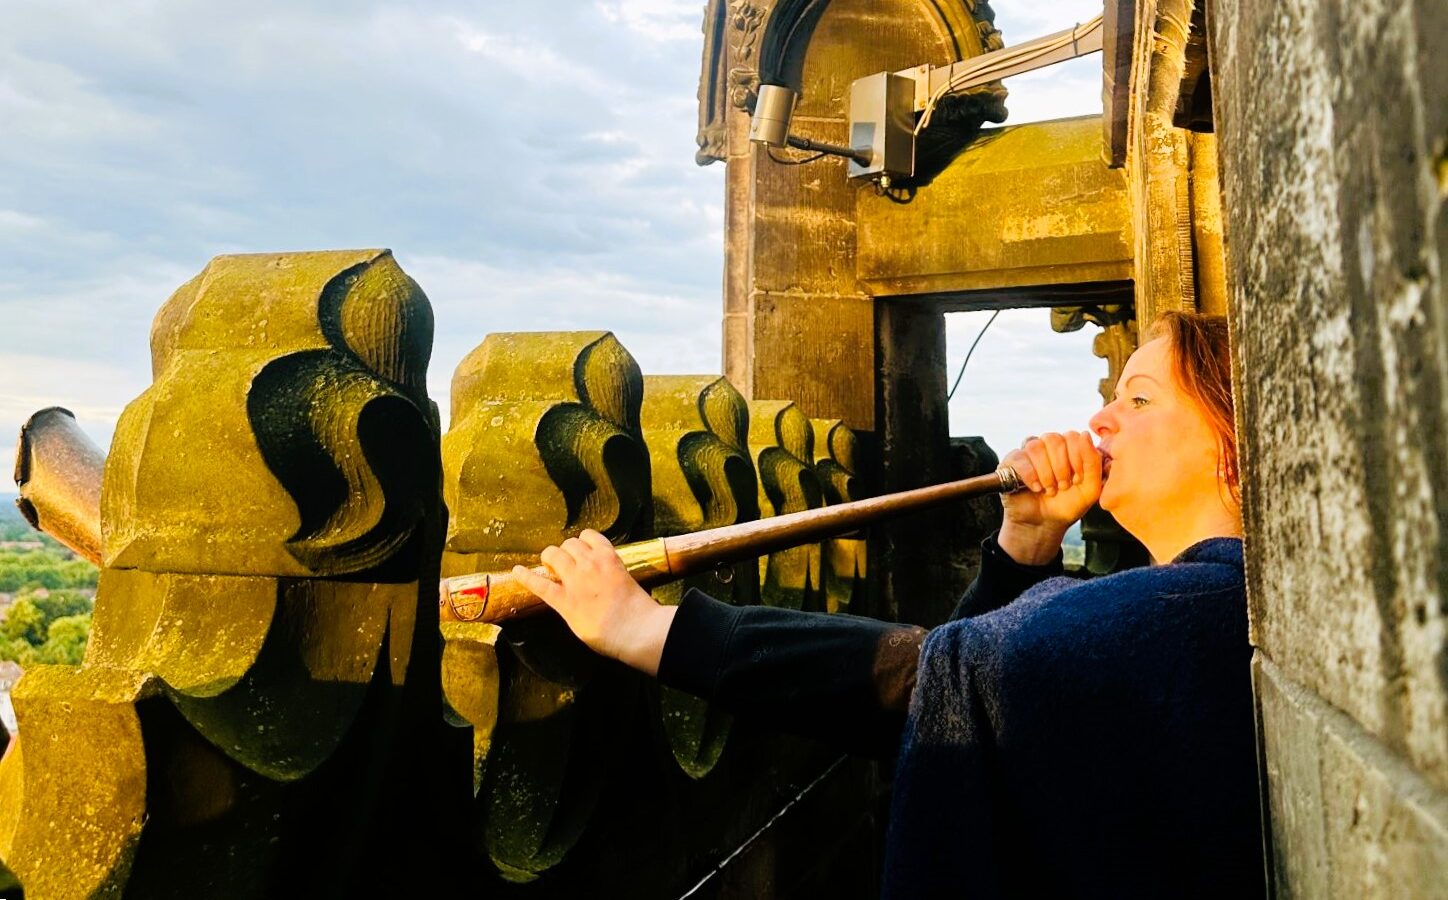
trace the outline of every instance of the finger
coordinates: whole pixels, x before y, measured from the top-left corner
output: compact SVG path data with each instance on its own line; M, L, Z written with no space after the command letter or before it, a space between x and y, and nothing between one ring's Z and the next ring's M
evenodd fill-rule
M560 546L560 549L572 559L576 564L585 562L590 557L590 552L589 547L576 537L566 539Z
M1056 490L1066 490L1071 486L1072 480L1071 466L1065 437L1058 433L1049 433L1041 436L1041 441L1045 445L1052 472L1056 483Z
M531 592L542 599L551 606L556 606L565 596L565 591L561 585L521 565L515 565L511 573L515 579Z
M579 535L579 540L589 551L595 564L605 569L612 568L622 568L623 565L612 542L604 535L593 529L587 529Z
M603 552L614 553L614 548L611 541L601 533L593 529L586 529L578 536L578 540L593 550Z
M1036 479L1040 487L1032 489L1043 492L1047 497L1054 496L1057 489L1055 472L1046 443L1040 438L1033 438L1022 450L1029 458L1036 475Z
M1067 454L1070 467L1072 485L1081 485L1084 477L1085 459L1082 443L1083 436L1081 432L1069 431L1064 434Z
M1101 489L1103 460L1100 452L1092 440L1089 432L1081 432L1082 452L1084 463L1082 484L1086 486L1091 490L1098 493Z
M1021 482L1032 492L1041 492L1043 487L1029 456L1024 450L1011 450L1002 461L1003 465L1010 466L1016 473ZM1032 438L1028 440L1036 440Z
M566 581L576 572L577 564L573 557L557 546L549 546L540 554L540 558L543 563L553 570L560 580Z

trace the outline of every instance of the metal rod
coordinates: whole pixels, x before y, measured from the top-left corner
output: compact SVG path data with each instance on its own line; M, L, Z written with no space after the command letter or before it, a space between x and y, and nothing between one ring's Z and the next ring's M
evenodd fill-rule
M846 157L856 162L862 166L868 166L874 154L867 150L856 150L828 143L800 137L790 134L786 139L789 146L797 149Z

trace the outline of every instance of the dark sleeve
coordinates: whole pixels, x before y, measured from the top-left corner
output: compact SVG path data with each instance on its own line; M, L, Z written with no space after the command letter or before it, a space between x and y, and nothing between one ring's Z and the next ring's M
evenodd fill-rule
M766 728L800 734L825 741L843 750L878 759L890 759L896 751L915 681L919 652L926 630L855 616L804 612L760 606L734 607L694 590L685 593L667 637L657 677L664 684L706 699L728 712Z
M964 593L951 617L951 621L983 614L1005 606L1040 581L1064 574L1062 552L1058 551L1054 559L1045 565L1038 566L1021 564L1009 556L998 544L997 536L994 532L982 542L982 558L980 572Z

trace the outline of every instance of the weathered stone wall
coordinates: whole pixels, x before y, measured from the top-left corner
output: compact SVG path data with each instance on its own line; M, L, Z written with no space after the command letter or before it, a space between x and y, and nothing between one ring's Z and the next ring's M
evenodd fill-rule
M844 159L830 158L800 166L780 165L748 141L749 113L737 108L729 113L724 300L724 373L749 399L791 398L807 416L842 418L850 428L875 431L876 320L873 303L856 279L856 198L861 186L846 179ZM805 137L841 144L848 141L847 105L852 80L879 71L895 71L926 61L941 63L979 52L979 38L972 22L968 34L953 35L941 7L958 19L973 3L934 4L918 0L833 0L822 14L808 46L792 132ZM742 4L771 17L784 4ZM739 37L734 53L740 64L748 40ZM791 150L778 158L803 156Z
M1192 239L1192 182L1189 132L1174 125L1173 118L1185 69L1193 0L1136 0L1134 66L1130 88L1132 93L1127 160L1135 225L1134 274L1138 323L1147 329L1160 312L1197 308Z
M1316 0L1219 0L1211 7L1216 127L1220 145L1244 463L1249 593L1270 830L1269 869L1280 896L1448 896L1448 463L1448 348L1448 314L1442 270L1448 185L1448 57L1438 45L1448 30L1448 7L1439 0L1324 2Z
M860 203L869 188L846 179L844 161L833 156L804 165L784 165L748 140L751 85L791 76L801 93L790 130L800 136L839 144L848 142L847 100L852 80L865 75L974 56L1000 43L983 0L836 0L828 3L712 0L706 16L706 45L701 159L725 159L724 373L750 400L790 399L806 417L839 419L860 435L859 476L875 490L901 490L958 476L951 470L944 394L945 368L942 311L894 308L876 301L858 266L862 242L890 243L913 222L906 206L880 199L872 235L861 228ZM897 602L895 597L955 596L967 579L943 563L957 544L974 544L980 536L962 532L950 513L935 513L873 529L870 550L882 613L923 621L942 619L950 604ZM772 37L781 35L801 61L799 71L788 76L771 56ZM1000 121L999 86L959 119ZM773 154L780 160L805 156L790 150ZM890 212L897 231L879 229ZM724 53L722 68L710 49Z

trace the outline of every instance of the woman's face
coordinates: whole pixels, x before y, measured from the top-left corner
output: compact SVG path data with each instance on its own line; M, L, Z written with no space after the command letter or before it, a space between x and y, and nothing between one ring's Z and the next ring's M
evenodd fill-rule
M1130 530L1145 517L1173 511L1184 512L1202 501L1226 495L1219 471L1219 448L1217 434L1208 423L1198 403L1183 391L1174 372L1169 340L1163 336L1145 343L1126 361L1114 399L1089 420L1103 456L1103 488L1099 503Z

